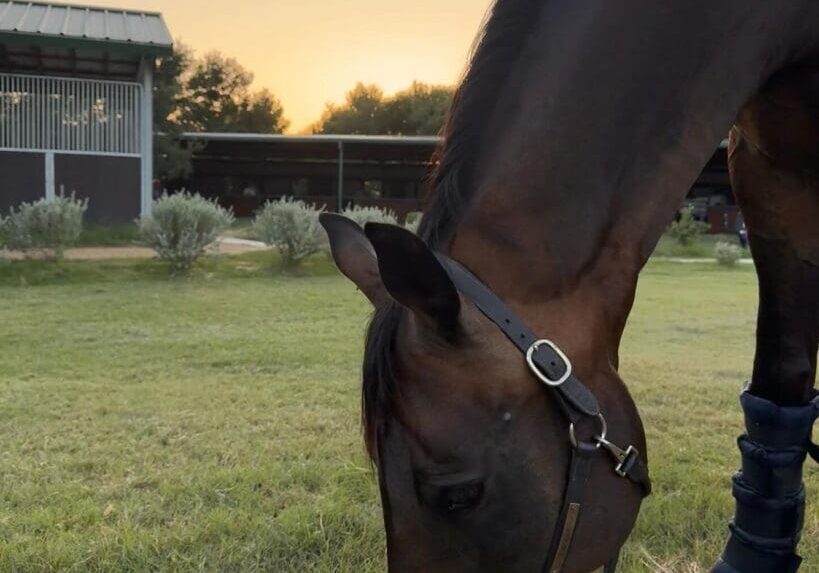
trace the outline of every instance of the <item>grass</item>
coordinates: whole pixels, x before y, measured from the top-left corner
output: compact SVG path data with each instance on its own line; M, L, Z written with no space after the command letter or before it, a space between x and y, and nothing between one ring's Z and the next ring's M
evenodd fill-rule
M320 256L310 260L305 277L285 277L272 272L269 258L255 253L232 258L206 257L188 278L168 279L162 266L151 261L67 262L51 266L36 261L0 264L0 432L4 437L0 455L0 571L197 571L370 572L384 571L384 542L377 488L362 450L358 426L361 335L369 312L367 301ZM752 365L756 286L752 269L653 262L646 268L622 349L622 371L645 418L656 492L646 501L620 571L688 573L706 571L722 548L732 507L729 477L739 464L734 441L742 426L737 394ZM804 571L819 571L819 474L814 467L806 470L810 501L803 540Z
M89 224L85 225L76 246L79 247L104 247L127 246L133 245L139 243L139 234L137 225L134 223L126 223L124 224L111 225Z
M225 236L237 238L241 239L258 240L258 238L252 227L253 219L251 218L237 218L228 230L223 233Z

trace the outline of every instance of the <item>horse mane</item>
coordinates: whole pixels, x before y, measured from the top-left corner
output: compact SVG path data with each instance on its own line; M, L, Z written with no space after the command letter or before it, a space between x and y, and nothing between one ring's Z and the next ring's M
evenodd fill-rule
M486 127L481 118L487 118L494 108L500 91L535 25L542 5L547 0L496 0L474 45L471 58L454 98L442 133L444 142L437 153L439 160L430 180L430 206L421 223L419 234L431 248L438 248L461 219L467 208L474 192L474 175L476 163L481 152ZM367 332L363 370L362 421L366 447L371 459L377 462L378 440L386 430L386 423L396 396L395 377L395 351L399 327L405 312L399 303L392 301L377 307Z
M476 189L474 179L476 163L481 155L488 118L495 107L499 94L538 20L538 15L545 0L496 0L487 15L485 23L474 44L471 57L460 84L456 91L442 132L443 143L436 155L439 159L430 179L429 193L430 205L421 223L419 234L433 249L439 247L462 218Z

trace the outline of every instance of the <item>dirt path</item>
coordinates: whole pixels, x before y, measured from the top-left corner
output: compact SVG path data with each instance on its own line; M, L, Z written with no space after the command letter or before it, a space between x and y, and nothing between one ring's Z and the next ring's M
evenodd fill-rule
M146 259L156 257L155 252L149 248L134 246L125 246L121 247L87 247L67 249L64 256L68 260L93 260L116 259ZM263 243L227 237L223 237L207 249L208 253L226 254L231 255L269 249ZM19 260L25 258L26 254L18 251L8 251L0 249L0 258ZM37 258L34 254L32 258Z

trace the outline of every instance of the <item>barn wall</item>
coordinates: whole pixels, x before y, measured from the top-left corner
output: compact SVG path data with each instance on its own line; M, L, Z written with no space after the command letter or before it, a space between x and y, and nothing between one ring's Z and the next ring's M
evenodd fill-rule
M0 214L7 214L10 207L18 205L22 202L30 202L43 198L45 194L45 165L44 154L37 153L0 151Z
M55 158L55 183L57 194L62 190L67 194L73 191L78 198L89 198L89 205L85 220L89 222L102 223L120 223L132 221L140 215L140 158L81 155L58 154Z

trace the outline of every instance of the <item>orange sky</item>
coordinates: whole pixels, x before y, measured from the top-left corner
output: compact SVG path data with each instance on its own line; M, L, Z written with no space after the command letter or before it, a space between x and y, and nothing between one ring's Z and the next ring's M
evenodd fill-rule
M286 117L291 120L290 132L298 132L317 119L328 101L339 102L356 81L380 84L388 94L406 87L415 79L431 83L453 84L460 75L476 32L491 1L487 0L234 0L227 1L189 0L95 0L94 4L162 12L174 37L201 53L214 49L236 58L255 74L255 86L270 88L283 103Z

